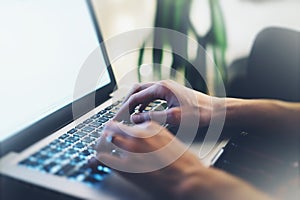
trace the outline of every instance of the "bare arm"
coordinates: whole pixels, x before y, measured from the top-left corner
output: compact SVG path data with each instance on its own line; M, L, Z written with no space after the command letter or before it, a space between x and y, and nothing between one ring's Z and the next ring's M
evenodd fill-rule
M249 130L253 129L257 130L274 131L281 133L291 134L293 137L299 131L300 127L300 103L293 103L276 100L247 100L241 99L227 98L226 101L227 114L226 115L226 125L230 127L241 127Z
M130 114L136 106L141 104L143 109L149 102L158 98L167 100L169 108L167 111L145 113L141 113L131 116L131 120L137 123L150 120L159 121L164 118L168 124L175 125L182 123L182 119L187 119L186 122L199 119L199 126L204 127L208 126L212 118L215 120L221 119L219 123L222 123L224 112L226 110L226 119L225 126L232 128L240 128L246 130L259 130L268 132L273 131L276 133L286 133L290 135L294 135L298 133L300 128L300 103L294 103L275 100L260 99L254 100L250 100L234 98L222 98L214 97L198 92L192 90L182 86L172 81L159 81L161 82L138 85L131 91L126 99L124 104L116 117L117 120L128 119Z

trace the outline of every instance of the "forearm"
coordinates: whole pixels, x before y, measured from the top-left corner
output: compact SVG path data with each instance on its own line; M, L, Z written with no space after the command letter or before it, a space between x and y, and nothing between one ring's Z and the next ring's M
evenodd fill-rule
M270 130L280 132L285 132L290 133L295 135L300 128L300 103L291 103L275 100L246 100L242 99L226 98L226 126L231 127L240 127L249 130L253 129L258 130Z
M258 190L249 184L223 171L212 168L208 168L204 170L199 169L193 173L188 177L182 180L181 184L176 189L178 199L189 199L194 200L202 199L219 200L223 199L238 200L242 199L245 200L255 199L258 200L272 200L269 196ZM205 171L205 174L202 172Z

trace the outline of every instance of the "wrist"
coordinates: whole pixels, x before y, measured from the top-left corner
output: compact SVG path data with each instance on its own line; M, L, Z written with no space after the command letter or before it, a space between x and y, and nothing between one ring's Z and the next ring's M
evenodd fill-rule
M242 99L226 98L226 127L241 128L248 130L271 130L275 126L277 131L279 127L276 127L276 124L280 125L280 127L284 127L284 131L288 126L284 125L282 118L277 116L284 116L284 109L281 109L282 102L275 100L258 99L256 100Z
M245 113L245 109L247 106L247 100L232 98L227 98L225 99L226 113L226 117L225 126L230 128L235 127L244 126L245 117L243 113L244 111ZM248 117L247 115L246 117Z
M207 195L208 194L209 194L211 189L209 188L208 183L210 180L210 176L209 169L202 166L203 167L190 167L193 169L190 169L188 173L186 173L184 177L180 180L179 185L176 186L178 187L174 187L174 194L175 194L174 198L177 199L188 199L192 200L195 199L195 200L200 198L200 197L204 199L209 199Z

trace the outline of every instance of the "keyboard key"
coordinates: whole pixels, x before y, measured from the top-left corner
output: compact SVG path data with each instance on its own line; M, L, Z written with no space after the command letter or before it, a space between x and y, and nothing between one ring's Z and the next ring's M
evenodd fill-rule
M91 133L90 132L90 136L95 138L99 138L101 135L101 133L95 131Z
M58 165L56 162L52 162L48 164L43 167L43 170L47 172L52 172L52 169Z
M54 148L50 149L46 152L45 153L49 156L53 156L58 153L62 151L61 150L57 148Z
M158 104L159 104L163 101L159 100L156 100L151 103Z
M114 116L115 115L111 113L107 113L103 115L105 117L109 119L113 118Z
M96 154L97 153L95 149L95 144L92 144L88 146L87 149L90 153L91 154Z
M166 109L168 108L168 106L167 102L164 102L160 105Z
M65 153L66 156L72 156L76 154L77 152L78 154L78 151L74 149L68 149Z
M34 154L30 157L33 158L37 161L37 162L42 163L49 159L51 157L47 154L43 154L39 152Z
M107 112L105 111L107 110L100 110L102 111L98 112L98 114L102 115Z
M110 111L107 113L114 116L116 113L112 111Z
M63 140L69 137L71 135L67 134L64 134L60 136L59 139Z
M88 149L93 149L94 151L96 144L95 142L94 144L90 144L88 147Z
M95 127L96 128L101 126L103 124L100 122L94 121L96 122L92 122L88 125Z
M78 156L76 157L75 158L71 160L71 163L76 165L77 164L85 160L86 159L79 156Z
M69 146L70 146L70 143L63 142L59 142L61 143L57 144L57 149L59 150L63 150Z
M94 120L99 118L100 116L101 118L101 114L99 113L94 115L90 118L93 119L94 119Z
M152 102L148 104L149 105L147 106L152 108L158 104Z
M98 114L96 114L91 117L89 118L94 120L97 119L99 117Z
M115 116L118 111L117 109L114 109L109 112L109 113Z
M89 132L87 133L91 132L95 130L95 127L87 126L82 129L81 130L85 132Z
M154 110L157 111L162 111L167 109L168 107L167 103L163 102L165 103L162 103L155 108Z
M66 133L72 134L76 132L77 130L74 128L70 130Z
M43 152L47 153L48 152L52 149L51 145L48 145L44 147L38 152Z
M105 123L110 119L103 117L102 117L98 119L97 122L104 123Z
M59 171L55 173L55 175L62 176L66 176L72 172L75 166L71 164L66 164L68 165L63 166Z
M101 134L103 130L104 127L102 127L104 126L100 127L94 131Z
M57 158L56 159L57 162L63 163L69 160L69 155L63 154Z
M76 149L81 149L85 147L86 146L82 143L80 142L74 145L75 150Z
M75 133L74 132L74 136L79 138L83 137L87 135L87 133L79 131Z
M84 127L86 125L83 123L78 124L75 128L80 129Z
M80 151L79 156L86 157L92 154L87 150L85 150L81 152Z
M93 121L92 119L88 119L83 122L83 123L88 124Z
M80 138L73 136L75 137L70 137L65 140L65 142L72 144L73 143L77 142L79 139Z
M82 142L86 143L90 143L94 141L96 139L93 137L88 137L88 136L84 138L83 137Z
M31 159L32 158L37 161L41 163L42 163L50 158L51 158L52 154L48 152L50 152L50 150L46 151L35 153L40 155L32 155Z
M111 169L107 167L100 165L99 165L96 170L97 173L104 174L110 174L111 173Z
M148 106L142 111L146 112L150 111L154 108Z

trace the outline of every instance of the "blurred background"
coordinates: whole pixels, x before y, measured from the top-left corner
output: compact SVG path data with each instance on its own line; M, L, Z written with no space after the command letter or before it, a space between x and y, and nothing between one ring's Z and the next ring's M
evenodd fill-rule
M287 28L300 31L300 0L108 0L94 0L94 4L101 28L104 36L104 40L119 34L139 28L152 27L158 27L169 28L184 33L198 41L207 51L208 55L216 64L221 74L223 81L227 87L234 78L245 73L245 67L242 66L245 60L249 55L254 41L258 33L265 28L274 26ZM152 79L153 75L159 75L161 69L155 69L148 63L158 62L182 72L182 76L175 75L171 73L166 75L161 74L158 79L171 78L177 79L180 83L185 81L180 77L184 77L191 83L193 88L204 92L215 93L215 86L221 80L216 80L214 67L203 63L195 63L205 69L205 73L207 80L207 89L203 84L199 78L189 68L185 62L177 58L173 55L155 51L142 51L143 44L139 45L140 50L123 56L113 63L114 70L117 76L117 80L121 80L130 71L136 71L130 75L131 81L148 81ZM187 55L192 58L197 56L197 49L189 49L187 44ZM154 35L145 35L145 43L157 42ZM172 48L172 41L158 41L162 43L163 48ZM109 54L112 50L108 48Z

